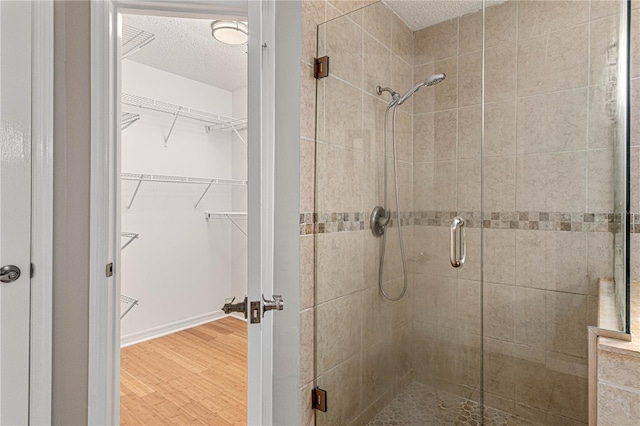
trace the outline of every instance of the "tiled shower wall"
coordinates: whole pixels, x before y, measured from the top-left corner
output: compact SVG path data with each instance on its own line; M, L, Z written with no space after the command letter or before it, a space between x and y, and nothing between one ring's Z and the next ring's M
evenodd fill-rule
M582 424L586 418L586 325L595 323L597 277L612 275L612 239L606 214L612 210L611 123L605 107L611 42L616 40L615 2L511 2L486 9L486 98L484 200L480 199L480 81L481 16L470 15L410 34L399 20L381 4L341 19L342 25L326 29L340 38L320 47L331 53L332 77L321 83L318 104L325 122L319 124L318 167L319 194L314 208L315 178L316 86L311 63L316 54L316 25L368 5L367 1L304 1L303 6L301 185L301 425L314 423L309 401L314 377L314 241L311 212L341 212L341 217L320 214L318 220L326 225L326 235L318 235L318 280L342 282L333 294L319 288L321 329L336 341L318 339L319 371L333 375L342 392L332 394L330 416L319 421L338 423L356 420L379 390L402 386L403 371L413 371L413 378L477 399L480 376L480 297L484 296L484 379L486 403L549 424ZM412 215L407 228L411 281L405 308L379 316L381 300L375 297L378 241L364 228L372 203L381 200L380 184L381 124L385 103L371 93L376 84L389 85L400 92L433 72L447 72L446 82L434 88L421 90L399 115L402 212ZM448 266L448 220L453 212L472 219L467 234L468 253L466 265L458 272ZM480 201L485 213L484 295L480 294ZM393 292L398 290L399 259L389 259L391 273L384 280ZM640 151L634 136L632 182L637 181ZM640 98L638 66L632 72L632 99ZM632 212L639 212L639 185L632 186ZM345 99L362 100L335 112L324 105L345 104ZM390 332L413 343L384 340ZM637 136L638 114L633 113L632 129ZM397 253L397 241L391 240L389 251ZM390 368L398 356L401 369ZM357 111L362 113L362 122L353 121ZM349 59L338 62L340 49ZM638 234L633 234L632 243L638 248ZM404 141L411 135L413 150ZM631 264L637 275L640 262ZM404 352L392 352L403 344Z
M511 1L486 9L485 38L485 116L484 173L481 181L481 122L482 18L481 11L415 32L415 83L435 72L445 72L449 78L432 90L418 93L414 100L414 187L416 215L449 217L455 212L472 221L467 233L468 263L458 271L447 266L448 228L429 225L428 218L415 226L412 263L415 284L413 334L414 378L474 398L478 397L481 309L483 304L483 353L485 404L547 424L584 424L587 419L587 367L586 326L596 324L598 278L613 276L613 243L610 213L613 209L613 153L614 121L609 114L613 103L611 81L615 81L618 15L616 2ZM478 218L482 209L484 214L483 276L479 264L480 238Z
M317 117L315 113L315 86L310 61L315 55L315 31L305 31L303 74L310 99L304 100L303 145L303 173L313 174L314 153L316 170L315 207L313 197L303 200L302 212L316 212L317 235L302 235L303 265L309 265L305 279L312 289L313 249L316 257L317 349L316 369L318 385L329 391L331 408L327 413L316 413L318 424L344 424L366 422L411 379L407 355L410 310L406 298L400 303L383 302L377 288L379 242L365 226L372 208L382 203L383 149L383 115L388 100L374 93L377 85L394 87L398 90L408 90L412 81L413 38L411 31L380 2L331 21L334 16L344 15L348 8L365 4L306 2L303 9L306 22L328 22L319 28L319 55L329 55L331 75L317 82ZM412 111L409 103L397 113L401 210L407 214L413 210ZM390 292L397 293L403 285L397 234L389 235L384 281ZM303 328L311 329L313 321L312 293L302 311ZM301 233L312 232L312 216L302 214ZM308 401L311 383L302 383L303 401ZM307 341L302 346L309 349L305 355L313 356L313 341ZM302 193L312 195L314 188L303 183ZM311 371L306 380L313 380L313 369ZM395 194L390 190L390 204Z

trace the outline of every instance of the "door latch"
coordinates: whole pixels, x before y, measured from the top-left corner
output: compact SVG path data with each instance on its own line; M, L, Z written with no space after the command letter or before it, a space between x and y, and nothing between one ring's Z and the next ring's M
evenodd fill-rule
M238 312L244 314L245 320L247 317L247 305L248 299L245 295L244 301L234 304L235 296L230 300L226 298L225 303L222 309L225 314L229 314L233 312Z
M262 295L263 303L263 311L262 315L264 318L264 315L267 311L274 310L282 311L284 307L284 303L283 299L281 295L273 295L273 300L266 300Z

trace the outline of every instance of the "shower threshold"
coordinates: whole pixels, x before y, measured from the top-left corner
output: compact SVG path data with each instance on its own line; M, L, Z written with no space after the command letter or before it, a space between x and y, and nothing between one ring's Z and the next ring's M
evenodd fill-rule
M429 425L445 425L478 426L482 425L481 414L481 405L476 402L445 392L417 382L413 382L369 422L368 426L402 425L406 426ZM486 407L484 414L484 425L523 426L539 426L539 424L491 407Z

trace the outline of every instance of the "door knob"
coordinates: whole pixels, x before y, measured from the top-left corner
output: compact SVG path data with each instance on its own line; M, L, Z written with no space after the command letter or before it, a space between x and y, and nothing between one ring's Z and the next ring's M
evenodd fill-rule
M8 265L0 268L0 281L6 283L10 283L16 281L20 277L21 273L20 269L16 266L12 265Z
M281 295L273 295L273 300L266 300L263 294L263 316L267 311L274 310L282 311L284 307L284 303L283 299Z

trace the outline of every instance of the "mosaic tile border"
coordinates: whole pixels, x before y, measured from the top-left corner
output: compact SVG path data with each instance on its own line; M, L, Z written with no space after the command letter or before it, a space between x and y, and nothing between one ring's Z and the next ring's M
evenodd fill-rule
M450 211L414 211L410 212L401 212L400 219L402 226L420 225L425 226L449 226L452 218L459 216L466 218L466 225L470 228L509 229L554 231L581 232L615 232L621 220L622 215L611 213L542 212L491 212L483 217L482 212ZM353 231L369 229L369 212L322 212L320 213L300 213L300 235L320 234ZM630 214L631 233L640 233L640 214ZM397 214L393 212L391 222L392 228L397 222Z

